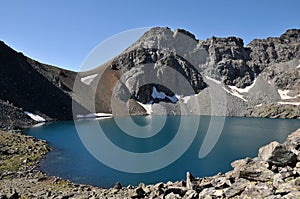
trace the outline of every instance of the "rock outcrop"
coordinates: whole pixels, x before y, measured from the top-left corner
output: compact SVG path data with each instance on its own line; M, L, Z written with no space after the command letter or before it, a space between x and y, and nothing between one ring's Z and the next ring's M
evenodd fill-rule
M162 49L174 53L192 65L201 75L206 77L203 81L208 85L197 95L199 108L197 111L188 100L178 101L178 106L185 107L188 114L208 114L234 116L277 117L299 118L298 107L300 104L300 41L300 30L295 29L289 30L278 38L256 39L245 47L242 39L234 37L222 38L213 37L206 40L197 40L195 36L188 32L178 29L174 31L168 28L153 28L144 34L140 39L127 49L124 53L125 54L139 48L150 49ZM218 106L218 104L211 104L210 98L218 98L218 102L227 107L226 111L218 112L212 112L209 106ZM224 104L221 98L229 103ZM267 107L278 107L272 110ZM222 107L217 107L216 109L222 109ZM212 95L216 93L217 97ZM233 104L238 105L235 108ZM225 90L226 94L222 94ZM293 113L289 113L291 109Z

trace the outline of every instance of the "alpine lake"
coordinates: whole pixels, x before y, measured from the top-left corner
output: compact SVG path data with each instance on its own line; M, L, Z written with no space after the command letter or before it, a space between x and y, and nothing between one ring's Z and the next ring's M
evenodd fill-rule
M284 119L250 118L198 116L136 116L132 117L121 117L97 119L88 119L73 121L47 123L24 130L23 133L41 139L46 140L52 149L40 163L39 169L50 175L58 176L79 183L88 184L108 188L119 182L124 186L131 185L137 185L142 182L146 184L151 184L159 182L175 181L185 179L186 172L190 171L194 176L201 177L214 175L220 172L224 173L232 169L230 163L238 159L257 156L259 148L273 141L284 142L289 134L300 127L300 120ZM210 145L205 148L203 154L199 156L201 147L205 145Z

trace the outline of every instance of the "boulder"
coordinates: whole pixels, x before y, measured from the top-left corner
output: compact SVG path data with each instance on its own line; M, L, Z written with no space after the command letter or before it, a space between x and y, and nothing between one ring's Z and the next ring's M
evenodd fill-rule
M286 146L282 145L277 142L271 142L271 143L265 146L260 148L259 151L258 157L263 160L268 162L272 165L283 166L291 165L293 166L296 164L297 158L296 154L295 154L289 150L288 149Z
M274 194L272 185L265 183L257 182L259 183L253 182L249 184L248 185L245 189L240 196L242 198L265 198L269 196L273 196Z
M274 173L270 170L268 168L268 163L259 161L254 161L242 167L241 168L239 176L240 178L244 178L249 180L252 181L256 181L267 182L273 180Z
M164 195L165 196L166 196L172 193L176 195L180 195L178 196L183 197L187 191L187 189L182 187L169 187L165 190Z
M230 198L240 194L244 191L246 186L247 186L249 182L250 183L248 180L242 178L240 179L239 179L228 188L225 192L225 196L228 198Z
M115 186L114 184L114 189L122 189L122 186L120 182L116 182Z

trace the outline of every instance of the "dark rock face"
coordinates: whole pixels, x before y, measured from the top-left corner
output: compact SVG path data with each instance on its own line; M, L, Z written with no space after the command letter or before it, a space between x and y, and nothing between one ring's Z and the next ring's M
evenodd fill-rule
M114 59L114 60L111 64L111 70L120 70L122 74L121 83L122 84L118 90L125 90L120 92L122 94L126 93L131 98L136 99L142 103L146 103L150 101L159 103L160 101L173 102L167 98L162 99L151 96L153 92L153 87L155 87L158 92L162 92L170 97L174 96L175 94L184 95L191 95L199 92L207 86L198 70L183 58L171 52L163 50L149 49L138 48L138 49L125 53ZM128 97L121 96L116 96L120 99L128 99ZM183 82L187 82L191 89L189 90Z
M256 39L249 44L251 51L250 55L252 62L253 67L256 65L261 71L272 63L276 63L290 61L295 57L299 56L300 44L300 30L294 29L289 30L278 38Z
M10 104L1 100L0 101L0 108L1 112L0 117L0 129L8 131L8 130L12 130L17 129L27 128L37 123L34 121L25 114L22 110L17 108Z
M21 54L16 52L7 46L2 42L0 42L0 91L0 99L11 104L16 108L12 109L19 109L18 114L21 115L17 119L20 123L22 116L24 119L24 114L22 114L20 108L24 111L28 111L36 114L40 114L49 120L54 119L60 120L71 119L72 117L72 98L66 91L70 91L70 85L67 86L66 84L59 80L65 74L65 79L68 79L66 74L71 72L49 66L43 65L37 62L30 60ZM5 115L6 109L1 109L1 116L7 120L13 121L15 119L7 119L8 115ZM25 125L18 125L14 125L21 127ZM28 118L23 120L28 122Z
M215 74L210 74L220 80L227 85L235 85L238 87L243 88L249 85L253 82L255 75L256 77L256 72L254 68L249 67L248 63L246 62L250 60L249 53L249 48L244 48L244 44L242 39L233 37L225 38L217 38L213 37L213 38L207 40L200 43L203 47L207 49L210 59L209 68L213 68ZM200 67L202 70L207 71L207 66L205 65Z
M300 100L300 75L299 71L300 49L300 30L289 30L278 38L256 39L245 47L242 39L234 37L222 38L213 37L204 41L198 40L191 33L181 30L177 30L173 31L168 28L153 28L147 32L135 43L124 52L127 53L139 48L148 49L162 49L174 53L188 61L203 76L211 78L220 82L219 86L232 96L227 96L227 101L235 101L239 108L232 107L231 104L227 104L227 108L226 115L235 116L242 116L296 118L300 117L297 105ZM205 107L207 103L201 104L208 97L204 92L214 92L214 85L210 84L201 92L198 98L201 107ZM289 91L289 95L293 98L282 99L279 93L279 89L283 91ZM255 85L249 92L247 91L241 91L237 90ZM194 115L200 113L191 109L186 112L193 112ZM204 110L203 114L210 114L208 110ZM205 83L209 84L209 80L204 80ZM179 99L179 104L184 106ZM237 88L233 90L230 86Z
M296 57L299 57L299 48L300 50L299 40L300 30L289 30L278 38L258 39L252 41L249 45L245 47L242 39L234 37L222 38L213 37L204 41L198 40L189 32L178 29L174 31L174 32L167 28L154 28L143 34L145 35L129 48L130 50L139 47L161 49L167 49L170 51L174 51L183 57L202 72L204 74L220 80L227 85L234 85L240 88L243 88L251 84L256 76L260 74L264 69L275 63L279 63L289 61Z

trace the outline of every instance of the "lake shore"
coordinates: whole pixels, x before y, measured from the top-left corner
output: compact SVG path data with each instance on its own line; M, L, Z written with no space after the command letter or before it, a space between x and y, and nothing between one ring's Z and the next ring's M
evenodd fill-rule
M178 182L158 183L154 185L145 185L122 187L121 184L116 183L115 187L108 189L101 188L88 185L78 184L56 177L48 175L38 170L38 164L50 149L46 142L18 133L9 133L0 131L0 160L1 164L0 169L0 199L12 198L191 198L243 198L247 197L254 198L291 198L300 197L300 128L298 130L290 134L285 142L281 144L273 142L259 150L258 157L252 159L248 158L236 161L232 163L233 170L223 174L220 173L214 176L201 178L195 178L188 172L186 179Z

